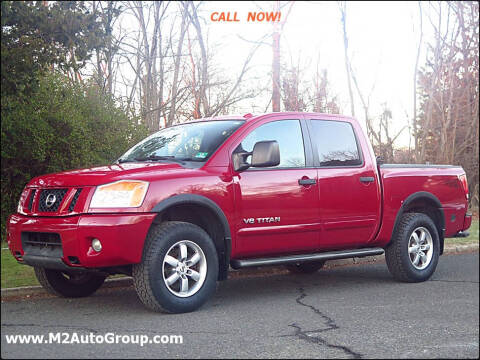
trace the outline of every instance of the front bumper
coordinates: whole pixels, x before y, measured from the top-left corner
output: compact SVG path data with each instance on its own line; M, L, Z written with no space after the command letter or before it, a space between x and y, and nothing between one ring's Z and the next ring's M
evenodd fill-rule
M27 264L60 269L65 265L65 269L100 268L111 267L139 263L141 259L145 237L156 214L152 213L143 213L141 214L98 214L63 217L32 217L15 214L8 219L7 228L7 242L12 255L19 261ZM31 254L25 252L22 243L22 233L37 233L54 233L59 234L61 241L61 256ZM102 250L96 253L92 248L90 243L95 237L102 242Z

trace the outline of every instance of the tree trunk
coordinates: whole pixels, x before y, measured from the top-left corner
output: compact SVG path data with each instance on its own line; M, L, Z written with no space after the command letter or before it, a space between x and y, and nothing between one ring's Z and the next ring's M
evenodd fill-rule
M272 73L272 112L280 112L280 50L280 32L278 23L275 22L273 25L274 26L273 37L273 45L272 43L273 50ZM279 6L279 1L276 1L276 9L278 12Z
M168 117L167 126L172 126L175 117L176 107L176 98L178 94L178 81L180 68L182 48L187 25L186 24L186 18L187 16L183 10L182 15L182 21L180 30L180 34L177 46L177 49L174 64L174 72L172 88L171 95L171 102L170 109Z
M419 8L420 20L420 37L418 46L416 59L414 71L414 81L413 86L414 90L413 103L413 117L412 122L413 130L413 134L415 141L415 161L417 162L419 161L418 148L417 124L417 81L418 65L422 42L423 34L423 18L421 2L419 0L418 4ZM409 135L412 136L412 134Z
M343 31L344 49L344 54L346 71L348 88L349 92L351 109L351 116L355 116L354 100L352 88L351 84L350 65L348 54L348 39L346 29L346 3L345 0L341 6L340 4L341 18Z

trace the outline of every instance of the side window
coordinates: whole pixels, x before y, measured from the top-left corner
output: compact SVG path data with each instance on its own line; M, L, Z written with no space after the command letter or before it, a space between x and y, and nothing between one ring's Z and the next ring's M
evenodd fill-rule
M251 132L242 142L237 150L243 149L244 151L251 152L255 144L260 141L276 140L279 144L280 156L280 164L276 167L289 168L305 167L305 155L301 128L299 120L278 120L262 125Z
M361 165L362 163L353 128L351 124L347 122L320 120L311 120L312 136L312 141L316 144L320 166L352 166Z

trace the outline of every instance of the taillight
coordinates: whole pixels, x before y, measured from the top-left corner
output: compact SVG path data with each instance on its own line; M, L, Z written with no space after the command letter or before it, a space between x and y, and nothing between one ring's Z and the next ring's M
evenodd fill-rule
M459 175L458 178L460 181L463 187L464 192L467 200L469 199L469 191L467 178L466 174L461 174L463 175Z

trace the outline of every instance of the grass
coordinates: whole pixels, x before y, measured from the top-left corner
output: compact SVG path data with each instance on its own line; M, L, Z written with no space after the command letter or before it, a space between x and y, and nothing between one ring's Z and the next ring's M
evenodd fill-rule
M23 286L39 285L39 284L35 277L33 268L29 266L18 264L8 249L3 249L7 245L2 241L1 260L1 289ZM470 236L466 238L450 238L446 239L446 244L464 244L479 243L479 220L477 219L472 222L472 225L469 230Z
M4 249L4 246L2 246L1 254L1 289L18 287L25 286L29 286L40 285L35 277L33 267L26 265L22 265L17 262L8 249ZM111 278L116 278L122 277L126 276L122 274L119 274L108 277ZM7 246L3 243L2 245Z
M34 274L33 268L30 266L18 264L13 256L8 249L4 250L6 244L2 242L1 259L1 289L23 286L39 285L39 284Z
M452 244L459 245L464 244L479 243L479 220L478 218L474 220L473 219L471 227L466 231L468 231L470 235L468 237L464 238L448 238L445 240L446 244Z

